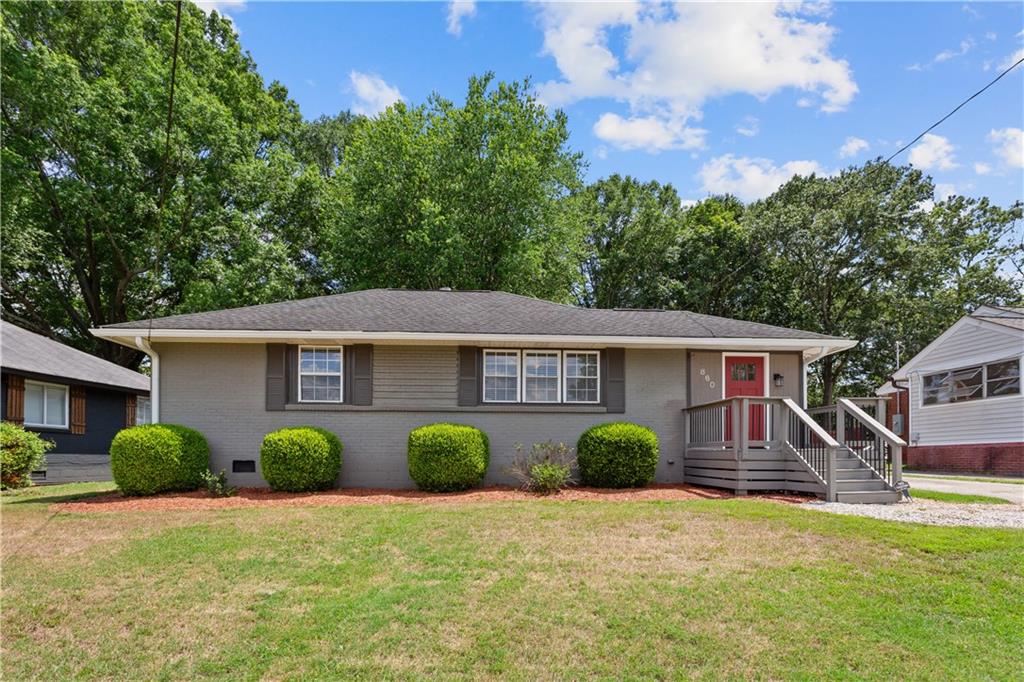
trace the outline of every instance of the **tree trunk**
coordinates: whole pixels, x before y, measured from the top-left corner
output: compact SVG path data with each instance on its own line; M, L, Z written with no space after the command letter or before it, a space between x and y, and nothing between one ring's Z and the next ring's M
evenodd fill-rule
M833 361L833 357L828 357L823 360L822 373L823 405L832 405L835 381Z

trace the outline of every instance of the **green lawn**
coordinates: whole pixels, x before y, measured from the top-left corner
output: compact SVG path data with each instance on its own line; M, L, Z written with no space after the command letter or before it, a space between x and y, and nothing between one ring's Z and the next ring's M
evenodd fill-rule
M1009 679L1019 675L1024 640L1024 533L1010 530L926 527L815 512L753 498L680 502L528 502L253 509L211 512L54 514L49 501L99 488L62 486L3 498L3 678L12 680L81 678L132 679L518 678Z
M939 491L928 490L914 487L910 491L913 498L927 499L946 502L967 503L1006 504L1012 504L1010 501L1000 498L990 496L969 494L954 493Z

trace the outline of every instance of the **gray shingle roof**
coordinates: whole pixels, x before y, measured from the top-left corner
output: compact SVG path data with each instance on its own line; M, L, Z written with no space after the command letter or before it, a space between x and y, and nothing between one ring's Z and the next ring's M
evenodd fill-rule
M149 377L31 332L6 322L0 322L0 364L4 369L115 387L149 393Z
M692 338L837 339L842 338L763 324L680 311L665 311L589 309L559 304L505 292L471 291L374 289L285 302L108 325L106 329L167 329L181 330L399 332L530 335L551 335Z

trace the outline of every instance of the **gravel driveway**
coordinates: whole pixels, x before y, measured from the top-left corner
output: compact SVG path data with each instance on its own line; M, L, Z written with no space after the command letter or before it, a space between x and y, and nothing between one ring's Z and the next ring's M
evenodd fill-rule
M863 516L892 521L948 526L969 526L999 528L1017 528L1024 529L1024 505L1016 504L961 504L924 500L885 505L877 504L855 504L813 501L800 505L804 508L820 511L851 515Z

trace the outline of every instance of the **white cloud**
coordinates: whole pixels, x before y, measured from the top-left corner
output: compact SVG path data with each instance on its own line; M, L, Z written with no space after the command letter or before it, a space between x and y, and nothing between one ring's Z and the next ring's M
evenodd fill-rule
M925 170L937 169L942 170L949 170L957 167L954 155L954 148L945 137L928 133L910 150L909 159L911 164Z
M848 136L839 150L839 156L842 158L849 158L869 149L870 145L865 139L852 136Z
M463 19L475 16L476 12L476 4L475 0L454 0L448 3L447 18L447 32L457 37L461 36Z
M970 38L961 41L958 49L947 49L937 54L933 59L934 62L939 63L945 62L954 58L966 55L972 48L974 45L974 41Z
M691 208L699 203L699 200L695 199L684 199L686 198L680 200L680 207L684 209Z
M981 175L987 175L991 173L992 169L990 164L982 162L976 162L974 165L974 170L976 174Z
M990 32L986 32L984 36L987 41L996 41L998 37L997 33L992 31L988 31Z
M934 195L940 202L948 199L956 194L956 190L954 184L944 183L936 183L934 190Z
M247 0L195 0L196 5L205 12L208 13L215 11L221 16L231 22L236 32L239 33L237 26L231 13L240 12L245 10ZM229 14L228 10L232 11Z
M808 108L813 106L814 102L811 98L803 97L796 100L796 105L801 108Z
M759 132L759 121L758 117L748 116L741 123L737 125L735 129L738 134L748 137L755 137Z
M351 107L354 113L370 116L378 114L394 103L404 99L399 90L395 87L390 85L378 76L353 70L349 75L350 81L358 101Z
M770 194L794 175L827 174L826 170L815 161L803 160L791 161L779 166L765 158L736 157L732 153L712 159L703 165L698 174L704 190L713 194L730 193L748 201L762 198Z
M598 138L624 150L640 149L653 153L671 149L686 149L703 148L707 130L687 127L678 119L664 120L655 116L623 118L614 113L604 113L593 126L593 131Z
M619 116L618 120L643 121L648 128L655 118L667 129L697 135L689 126L701 117L701 108L708 99L741 92L763 99L787 87L813 94L824 112L840 111L847 107L858 90L847 62L831 55L830 50L835 31L819 14L821 7L789 3L753 3L724 5L708 3L678 4L624 2L616 3L556 3L537 5L544 34L544 52L553 58L562 77L539 85L540 95L546 103L557 106L589 98L609 98L628 105L628 117ZM652 151L686 145L679 136L666 138L668 146L645 145ZM623 48L613 51L612 36Z
M988 136L989 140L995 144L995 153L1008 165L1014 168L1024 168L1024 131L1020 128L1006 128L998 130L991 130Z
M608 151L607 147L603 145L599 145L595 150L594 153L597 158L602 160L607 159Z
M1006 57L1004 61L999 64L998 68L1001 70L1006 70L1019 61L1024 58L1024 48L1020 48L1010 55Z

